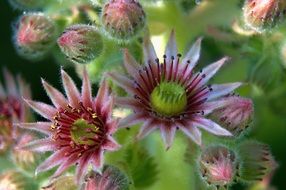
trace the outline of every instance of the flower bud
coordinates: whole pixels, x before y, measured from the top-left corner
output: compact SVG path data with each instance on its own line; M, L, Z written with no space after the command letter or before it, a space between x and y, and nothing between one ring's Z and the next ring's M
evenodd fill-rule
M222 126L229 131L234 135L238 136L248 128L250 122L252 121L254 109L253 111L253 103L251 99L235 96L230 96L225 98L226 104L222 107L214 111L211 115L211 117L215 120Z
M266 176L270 174L277 166L276 162L272 156L270 149L268 145L253 141L244 141L239 147L240 162L239 167L239 175L241 179L247 181L247 182L260 181Z
M204 150L200 158L200 172L204 180L210 185L222 187L222 186L226 186L230 185L233 181L236 174L236 157L233 151L230 150L222 146L211 146Z
M128 39L133 37L138 34L140 30L142 30L145 25L145 13L140 4L137 0L109 0L109 2L104 5L102 17L102 22L104 26L106 32L112 37L121 40L128 40Z
M44 4L45 1L43 0L9 0L10 4L14 7L20 10L31 10L41 8Z
M56 27L54 22L48 17L40 13L29 13L21 16L16 25L15 36L15 45L17 50L19 54L25 58L32 60L38 59L44 56L54 43L56 34Z
M92 172L86 176L85 182L82 186L80 190L96 190L94 189L103 190L128 190L129 182L127 176L123 173L117 168L113 166L104 166L102 173L103 174Z
M47 186L41 188L41 190L76 190L78 189L76 184L74 180L74 176L63 176L56 178Z
M246 0L243 9L243 16L246 26L258 32L261 32L268 27L274 27L277 22L280 18L281 15L283 11L283 7L284 7L281 0Z
M100 34L99 34L97 30L94 26L86 25L74 25L69 27L68 27L58 39L57 42L60 48L67 58L70 61L75 63L84 64L88 63L93 60L100 55L103 49L103 42Z
M6 171L1 174L0 175L0 190L25 190L25 180L26 180L24 176L20 172L13 170L9 170L11 171Z

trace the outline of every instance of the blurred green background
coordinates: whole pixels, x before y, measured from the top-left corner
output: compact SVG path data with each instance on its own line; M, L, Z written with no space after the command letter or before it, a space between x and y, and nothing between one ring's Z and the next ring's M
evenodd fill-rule
M286 89L286 81L279 81L279 86L275 86L265 89L266 93L253 93L254 88L249 86L241 90L243 95L254 98L256 116L253 125L253 129L249 135L250 137L270 145L274 156L280 166L274 175L272 184L280 190L285 189L286 173ZM0 59L1 68L5 67L13 73L20 73L31 86L32 92L34 99L49 102L40 83L40 77L44 78L56 87L61 89L59 73L60 66L52 58L48 58L43 61L33 63L23 59L17 55L12 42L12 25L19 16L19 12L10 7L6 0L0 0ZM257 61L255 56L262 56L263 52L256 52L244 55L238 52L242 46L253 45L250 43L255 43L255 38L250 41L246 40L242 41L243 44L221 43L207 35L203 42L202 59L200 62L205 64L215 60L225 54L230 54L239 55L234 58L233 63L222 71L215 79L220 82L229 82L238 80L243 81L247 79ZM275 78L275 72L271 72L272 67L268 67L270 70L265 69L259 72L259 77L265 80L271 80L271 77ZM191 23L191 28L194 32L190 38L193 38L198 35L203 35L200 30L200 25L205 20L201 20L197 23ZM213 9L215 17L211 18L209 22L216 22L216 18L225 16L219 10ZM181 50L190 43L184 43L184 37L179 37L179 46ZM281 88L282 94L269 96L270 92L278 90L276 88ZM68 67L67 71L77 79L74 69ZM285 70L281 67L279 67L281 75L285 75ZM280 57L279 51L274 50L276 57ZM283 23L281 31L285 30L286 24ZM178 30L178 36L184 32L184 30ZM245 56L249 56L247 61L245 61ZM249 64L253 59L253 65ZM155 15L150 15L151 18ZM193 16L196 17L195 13ZM1 75L2 80L2 72Z

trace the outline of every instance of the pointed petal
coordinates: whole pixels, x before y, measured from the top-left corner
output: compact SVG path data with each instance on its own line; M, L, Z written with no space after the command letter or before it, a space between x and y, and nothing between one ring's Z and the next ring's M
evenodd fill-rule
M193 70L193 69L196 65L200 57L201 45L202 38L199 38L194 44L183 59L182 62L183 64L187 64L189 60L190 63L189 64L188 70Z
M96 103L95 107L100 108L101 108L103 103L107 100L109 92L108 86L106 81L107 80L103 79L98 90L98 92L96 98L95 105Z
M6 82L6 88L8 92L9 95L17 96L18 92L17 90L17 86L15 80L13 76L7 69L3 69L5 84Z
M172 61L171 57L174 56L172 57L176 57L178 53L176 41L175 37L175 33L173 29L172 31L169 38L166 49L165 54L167 57L167 62L171 62Z
M102 149L110 151L115 151L117 150L122 146L118 144L112 137L108 136L104 144L103 145Z
M222 96L224 96L234 91L234 90L242 85L242 83L238 82L234 82L236 83L232 83L217 85L213 85L211 86L212 90L209 94L208 99L208 100L212 100Z
M193 140L196 144L201 145L201 131L191 123L188 123L190 124L186 124L188 125L186 126L179 125L179 127L187 136Z
M144 45L143 43L144 49L144 53L145 63L147 66L149 61L150 61L154 62L153 61L157 59L157 56L153 45L149 37L150 36L145 36L144 41Z
M25 102L34 110L41 115L47 119L51 119L50 120L56 115L57 111L55 108L47 104L40 102L33 101L24 99Z
M129 108L133 110L137 110L138 108L142 108L141 107L138 103L138 101L131 97L116 97L115 100L116 105L117 105L124 108Z
M112 114L114 103L114 99L113 95L110 95L108 100L106 101L102 107L102 114L105 119L106 119L112 116Z
M106 123L107 132L106 133L108 134L112 134L117 131L118 127L119 119L109 119Z
M128 49L125 49L124 52L124 65L129 74L134 78L138 78L136 77L138 72L139 72L140 68L139 64L137 63L133 56L129 53Z
M160 128L161 132L161 136L165 144L166 148L167 151L171 146L172 146L174 138L176 131L176 127L174 126L170 126L162 125Z
M103 155L104 151L103 150L99 150L95 152L94 152L91 159L92 159L92 163L94 167L95 170L97 170L101 168L102 168L103 164Z
M65 161L64 160L53 175L52 178L58 177L60 175L71 166L76 163L76 162L79 158L77 154L75 153L71 155L68 157L64 157L66 158Z
M64 155L66 152L64 149L62 150L60 150L54 153L48 158L38 166L35 172L36 176L39 173L49 170L55 167L60 164L61 164L65 157L64 156Z
M207 119L200 117L195 117L193 121L194 125L204 129L209 132L216 135L225 136L232 136L232 134L230 132L223 128L221 126L214 122L208 119Z
M82 92L82 96L81 98L84 106L87 107L92 107L92 97L91 86L88 74L86 68L87 67L84 67L83 72L83 77Z
M215 110L220 108L228 104L228 100L226 99L222 99L218 100L207 102L199 106L197 109L199 112L199 110L204 112L204 115L207 115L211 113Z
M107 73L107 75L113 79L113 83L114 82L120 86L129 93L134 94L135 94L134 90L134 86L132 81L128 78L124 76L114 72L110 73Z
M135 113L133 114L131 114L123 119L120 120L118 126L118 128L122 128L130 126L141 122L145 119L146 119L146 118L145 114Z
M138 140L142 139L151 133L156 129L157 129L157 126L153 125L156 124L151 120L147 120L140 128L140 130L136 137Z
M56 145L55 144L51 139L47 138L48 139L44 139L36 140L32 141L22 146L20 144L19 149L23 149L37 152L43 152L52 151L56 149Z
M86 173L90 162L90 158L92 154L88 153L86 154L85 154L82 156L76 169L76 176L77 182L80 182L83 178L85 174Z
M42 80L42 84L44 87L44 88L46 91L52 102L55 106L55 107L59 108L62 107L60 108L64 108L66 107L68 103L66 99L61 92L60 92L49 84L43 79Z
M211 64L203 69L202 72L202 74L205 74L205 76L200 83L197 88L198 88L203 85L207 83L215 74L229 59L230 61L230 58L229 57L225 57L216 62Z
M68 100L71 105L71 106L76 107L79 105L80 99L80 93L79 93L77 88L74 82L68 74L63 70L61 70L61 74L62 78L63 86L65 90Z
M50 122L38 122L34 123L19 123L14 125L24 129L34 130L45 134L47 135L51 135L52 133L51 126L54 124Z

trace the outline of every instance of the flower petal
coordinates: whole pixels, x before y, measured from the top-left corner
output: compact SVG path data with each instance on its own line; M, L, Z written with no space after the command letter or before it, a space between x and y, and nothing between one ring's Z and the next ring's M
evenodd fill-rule
M79 159L78 154L74 153L75 154L72 154L68 157L64 157L66 158L61 164L53 175L52 178L55 178L59 176L60 175L72 165L75 164L78 159Z
M53 107L47 104L40 102L33 101L24 99L25 102L34 110L41 115L47 119L51 120L56 114L57 112L57 110Z
M154 61L157 59L157 56L153 45L149 37L150 36L145 36L144 41L144 52L145 64L148 65L149 61L153 62Z
M228 94L234 91L234 90L242 85L242 83L238 82L234 82L236 83L232 83L217 85L213 85L211 86L212 90L209 94L208 96L208 100L212 100L217 98Z
M194 44L183 59L182 62L182 64L189 64L188 70L190 70L186 73L189 73L189 71L193 70L193 69L196 65L200 57L201 45L202 38L199 38Z
M201 131L190 122L188 124L183 126L184 125L178 125L178 126L187 136L193 140L196 144L201 145Z
M92 154L91 153L87 153L82 156L76 169L76 176L77 182L80 182L87 171L90 161L90 158Z
M157 126L153 125L156 124L152 121L154 120L147 120L140 128L140 130L136 137L138 140L142 139L151 133L156 129L157 129Z
M15 125L24 129L34 130L45 134L47 135L51 135L52 134L52 130L51 129L52 123L50 122L37 122L35 123L18 123L18 124L16 123Z
M61 92L60 92L49 84L43 79L42 80L42 84L44 87L53 104L58 108L65 108L67 105L68 104L66 99Z
M209 132L216 135L225 136L232 136L232 134L228 131L216 123L208 119L201 117L195 117L193 120L194 125L204 129Z
M128 78L120 74L114 72L110 72L106 74L113 79L113 83L114 82L120 86L129 93L134 94L135 94L134 89L134 83Z
M146 118L145 114L141 113L142 114L138 113L134 114L136 113L132 114L131 114L123 119L120 120L118 126L118 128L122 128L130 126L141 122L145 119L146 119Z
M168 63L172 61L171 57L176 57L178 53L177 44L176 45L175 33L173 29L172 31L169 38L166 49L165 54L168 57L166 58Z
M95 170L101 169L103 165L103 155L104 151L103 150L99 150L95 152L94 152L91 159L92 159L92 163L94 167Z
M129 74L134 78L137 78L137 73L139 72L140 68L140 67L134 58L129 52L128 49L124 49L124 65Z
M70 106L77 107L79 105L80 99L80 93L79 93L77 88L74 82L68 74L63 70L61 70L61 74L63 83L63 86L65 90L67 96L70 104L72 105Z
M5 68L3 70L5 83L6 87L7 90L9 95L17 96L18 95L17 86L14 78L12 74Z
M122 146L118 144L112 137L108 136L105 142L102 146L102 149L111 151L115 151L119 149L119 148Z
M171 146L172 146L174 138L176 131L176 126L168 125L170 126L162 125L160 127L161 132L161 136L165 144L166 148L167 151Z
M131 97L116 97L115 100L116 105L117 105L124 108L129 108L133 110L137 110L139 106L140 109L141 107L135 99Z
M54 142L52 142L52 140L48 138L44 139L41 139L32 141L24 145L23 146L19 145L19 149L23 149L37 152L41 152L54 151L56 148L56 146Z
M103 104L107 100L109 96L108 95L109 91L107 83L105 79L103 79L98 90L98 91L95 101L94 108L100 110L101 110L101 108Z
M83 72L83 77L82 92L82 96L81 98L84 106L87 107L92 107L92 97L91 86L88 74L86 68L87 67L84 67Z

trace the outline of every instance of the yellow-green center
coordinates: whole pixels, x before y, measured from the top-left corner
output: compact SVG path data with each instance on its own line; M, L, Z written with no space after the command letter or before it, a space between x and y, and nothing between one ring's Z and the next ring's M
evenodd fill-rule
M71 130L71 137L74 142L79 145L88 145L90 146L95 145L95 141L93 140L96 134L99 130L99 129L100 128L93 124L89 124L86 120L81 118L81 119L76 120L72 125Z
M151 94L150 99L152 108L158 113L165 116L172 116L180 114L185 108L187 104L187 95L184 87L183 87L179 84L172 82L164 82L155 87Z

